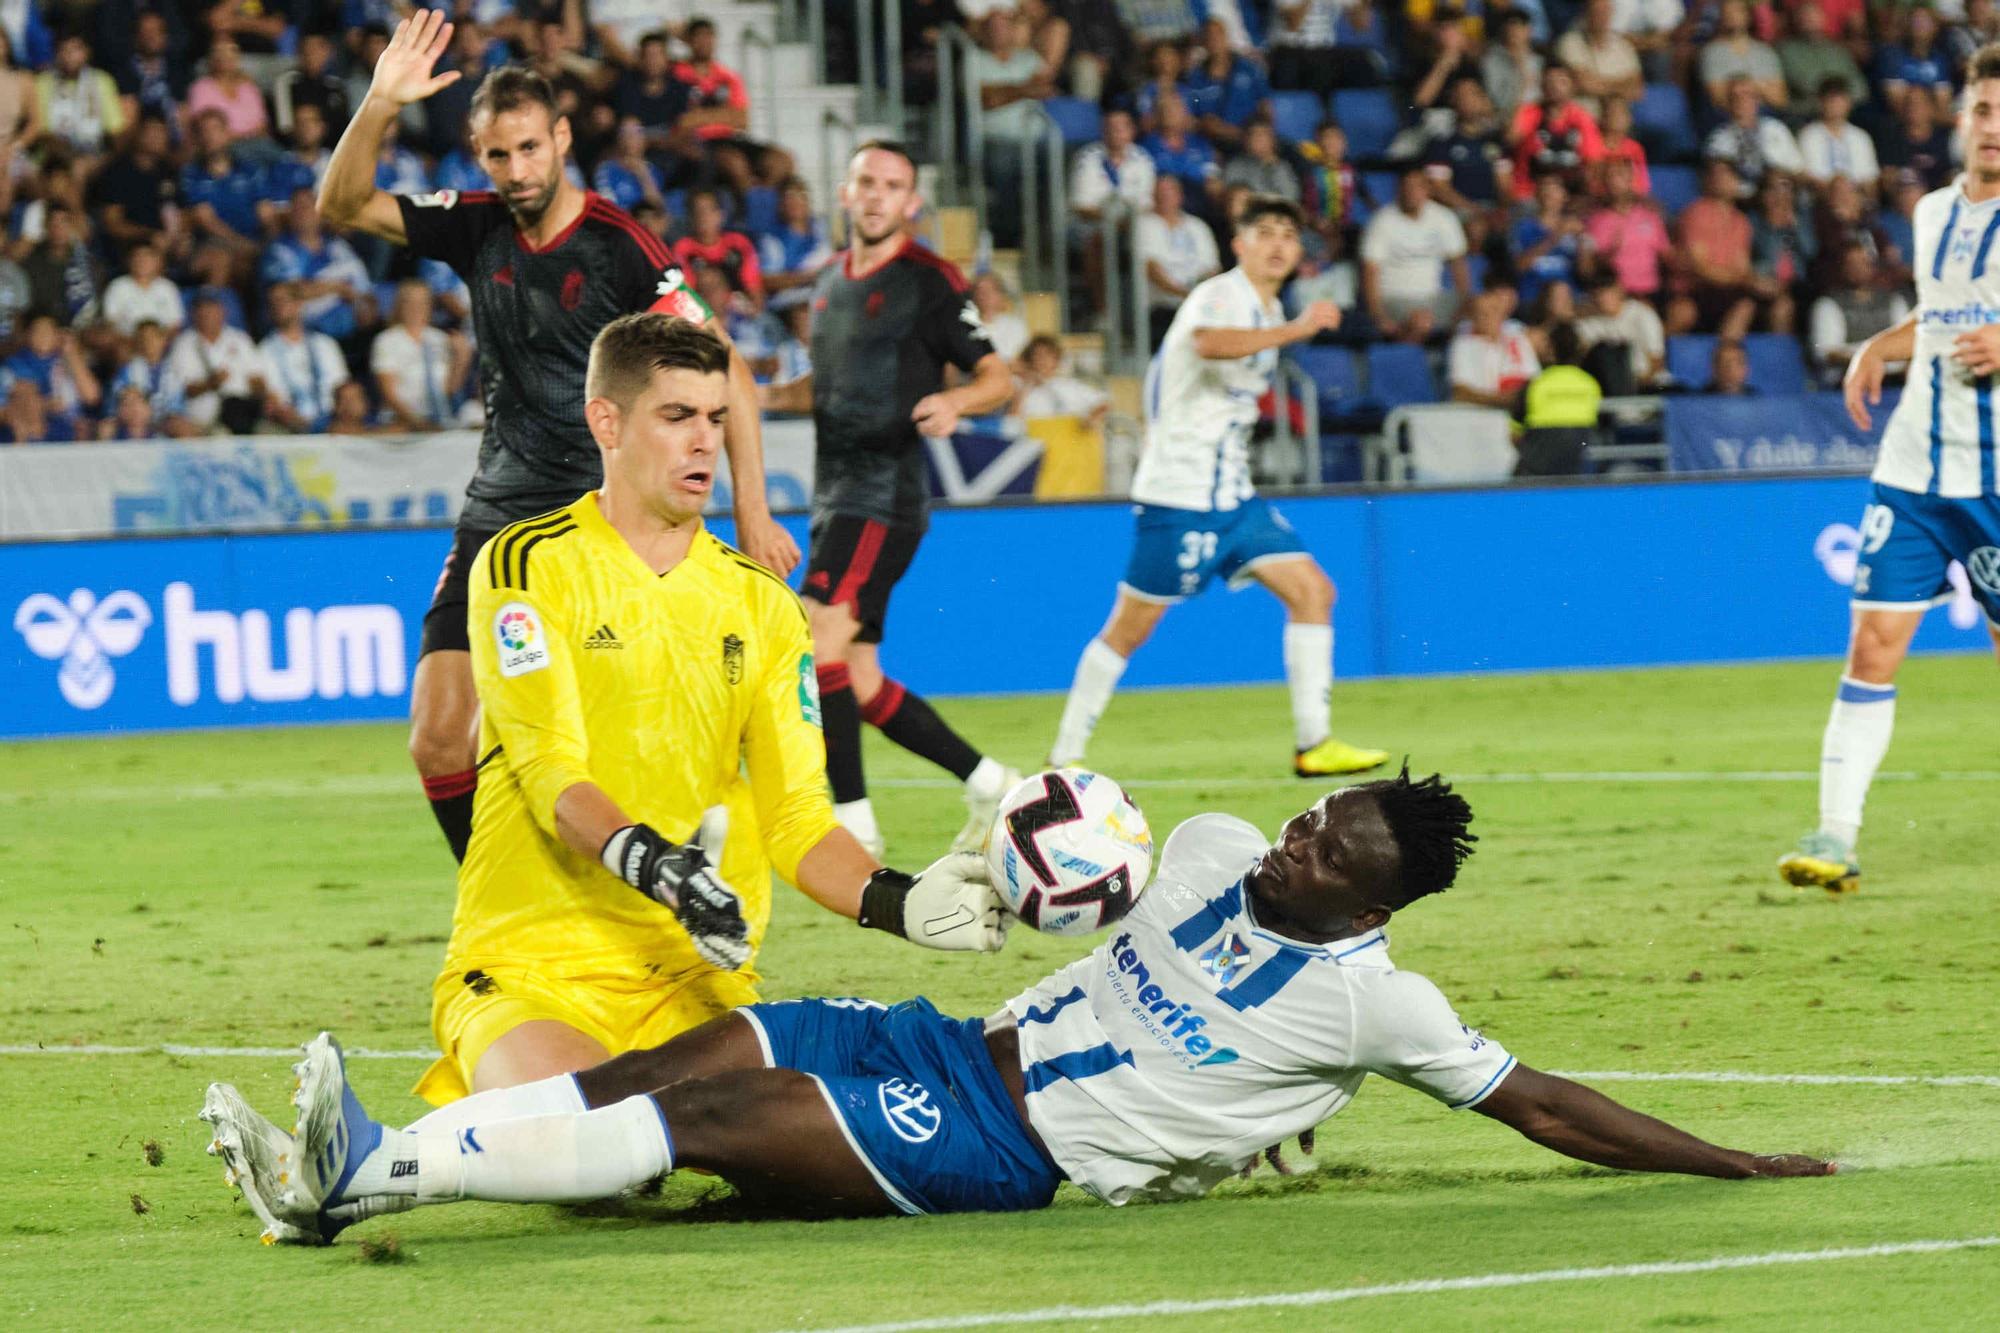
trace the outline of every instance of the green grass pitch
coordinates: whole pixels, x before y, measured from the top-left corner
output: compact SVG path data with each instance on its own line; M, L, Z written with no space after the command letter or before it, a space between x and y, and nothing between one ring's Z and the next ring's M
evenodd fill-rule
M1611 1094L1735 1147L1832 1153L1850 1168L1832 1180L1732 1183L1597 1172L1379 1080L1319 1136L1315 1172L1232 1183L1201 1202L1110 1210L1068 1190L1043 1214L813 1223L746 1220L715 1181L676 1177L658 1199L577 1209L458 1205L381 1220L318 1252L262 1248L252 1216L224 1187L195 1113L208 1080L228 1078L275 1115L291 1090L287 1059L238 1055L0 1053L0 1323L23 1328L552 1326L765 1330L1360 1288L1411 1281L1986 1237L2000 1231L2000 720L1990 659L1944 656L1906 668L1896 740L1870 806L1862 893L1839 902L1781 887L1772 864L1813 816L1818 738L1835 680L1832 664L1343 684L1335 695L1338 732L1462 778L1483 841L1457 887L1393 922L1394 958L1436 980L1464 1014L1531 1064L1554 1070L1984 1077L1984 1084L1606 1082ZM400 730L386 725L0 746L0 1046L286 1047L327 1026L354 1048L428 1049L429 992L452 910L450 865L403 758ZM1962 1250L1388 1295L1310 1306L1050 1317L1051 1327L1292 1328L1968 1327L1992 1319L2000 1248ZM1317 793L1286 776L1288 711L1281 689L1123 694L1106 717L1093 763L1130 783L1159 834L1204 809L1233 810L1269 830ZM931 955L838 921L785 892L762 964L769 994L929 995L949 1012L980 1014L1081 947L1019 930L996 958ZM877 746L868 755L895 862L915 869L957 828L957 798L908 757ZM943 711L1006 760L1030 765L1053 730L1059 698L950 701ZM356 1061L356 1085L386 1120L413 1118L415 1059ZM394 1234L399 1263L357 1242Z

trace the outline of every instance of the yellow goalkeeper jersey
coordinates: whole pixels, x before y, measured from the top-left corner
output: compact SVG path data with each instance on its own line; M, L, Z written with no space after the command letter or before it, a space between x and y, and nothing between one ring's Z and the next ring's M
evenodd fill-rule
M482 549L472 572L469 622L474 675L482 711L479 774L471 841L460 873L449 964L521 962L580 976L595 971L673 975L704 967L672 914L557 838L552 810L561 791L584 780L598 784L628 816L679 842L691 838L707 808L726 803L732 819L719 869L743 898L754 948L769 918L771 871L793 880L800 858L835 827L824 778L824 748L807 620L798 598L778 577L703 530L682 562L658 576L607 522L593 491L566 508L504 528Z

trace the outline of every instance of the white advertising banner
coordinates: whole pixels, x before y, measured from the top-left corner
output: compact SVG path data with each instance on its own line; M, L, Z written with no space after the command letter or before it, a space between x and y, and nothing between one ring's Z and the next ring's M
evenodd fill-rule
M0 540L111 537L124 533L196 532L372 524L441 524L454 520L476 463L480 436L476 430L430 434L382 436L253 436L131 442L16 446L0 450ZM813 484L813 430L807 419L768 421L764 427L767 491L774 511L807 508ZM726 461L710 509L726 515L730 505Z

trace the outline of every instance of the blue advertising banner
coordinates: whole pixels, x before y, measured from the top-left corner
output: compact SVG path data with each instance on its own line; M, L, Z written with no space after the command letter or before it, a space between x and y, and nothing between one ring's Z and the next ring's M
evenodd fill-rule
M1677 472L1792 472L1819 469L1854 471L1872 467L1877 437L1899 395L1892 390L1871 412L1876 429L1864 433L1848 418L1840 393L1731 397L1680 394L1664 399L1665 425L1671 469Z
M1623 666L1836 655L1843 647L1866 483L1851 478L1676 482L1280 499L1278 505L1339 586L1337 669L1342 677ZM0 545L0 737L403 717L419 632L451 535L440 528ZM1129 507L1089 503L941 510L891 606L884 664L914 688L937 695L1066 689L1079 652L1109 611L1130 545ZM1129 685L1195 685L1280 680L1282 611L1270 596L1215 588L1172 611L1124 677ZM1919 649L1983 649L1983 620L1954 568L1957 597L1926 620Z

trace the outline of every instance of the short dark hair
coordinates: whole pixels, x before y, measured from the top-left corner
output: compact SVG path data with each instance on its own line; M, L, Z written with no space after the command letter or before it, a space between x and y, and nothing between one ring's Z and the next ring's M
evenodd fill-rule
M1398 776L1362 784L1357 788L1373 797L1399 851L1402 902L1395 905L1398 910L1419 898L1448 889L1462 864L1472 854L1477 837L1467 830L1472 817L1470 806L1438 773L1412 782L1406 759Z
M691 37L698 32L715 32L716 26L713 21L705 17L694 17L685 26L683 30L683 37Z
M902 142L888 138L872 138L857 145L850 156L849 162L864 153L872 151L885 152L903 158L914 173L917 168L917 162L911 150Z
M482 115L490 118L532 104L540 105L546 110L552 122L560 113L555 93L546 78L527 65L508 64L494 70L485 77L471 99L467 113L468 122L476 121Z
M1555 326L1549 333L1550 344L1553 363L1574 366L1580 362L1583 350L1582 339L1575 325L1566 321Z
M1988 79L2000 78L2000 43L1989 43L1976 50L1967 63L1966 84Z
M691 370L704 375L726 373L729 363L729 350L715 335L699 325L665 313L645 312L625 315L604 326L593 341L589 355L585 391L588 398L607 398L622 409L630 406L644 388L655 370Z
M1852 89L1846 77L1841 75L1830 75L1821 80L1817 89L1817 96L1821 98L1836 94L1852 96Z
M1243 232L1264 218L1275 217L1290 221L1302 234L1305 229L1305 214L1299 204L1285 197L1267 193L1252 193L1243 203L1232 223L1235 232Z

